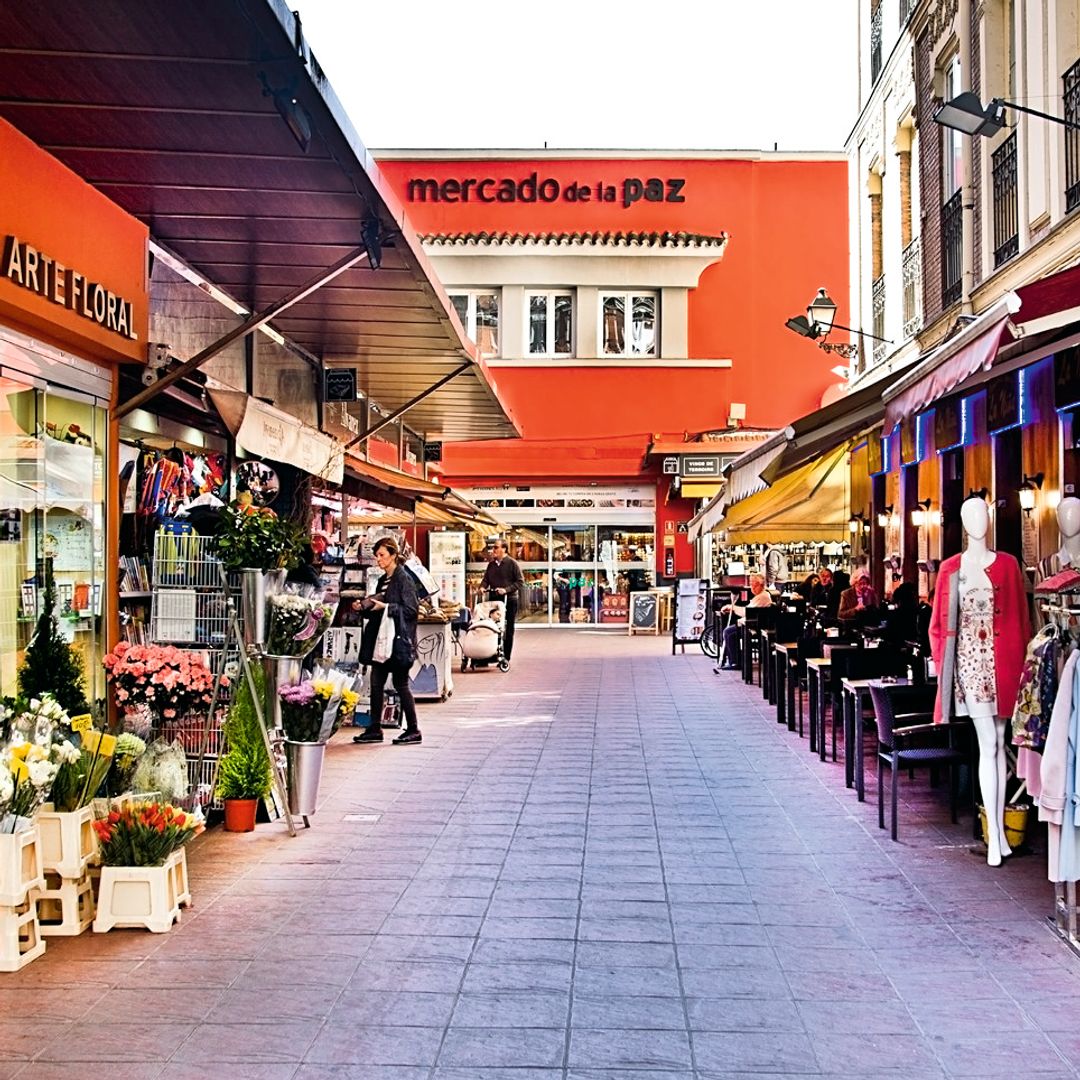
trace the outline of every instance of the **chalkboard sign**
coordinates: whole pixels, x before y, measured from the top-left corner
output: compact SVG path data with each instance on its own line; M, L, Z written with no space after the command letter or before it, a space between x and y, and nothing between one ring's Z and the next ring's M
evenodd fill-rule
M656 593L650 592L632 592L630 595L629 630L631 634L637 631L658 633L658 598Z

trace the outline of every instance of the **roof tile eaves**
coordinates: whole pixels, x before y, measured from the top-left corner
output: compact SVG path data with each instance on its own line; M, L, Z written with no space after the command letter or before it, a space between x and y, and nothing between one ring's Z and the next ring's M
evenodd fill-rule
M714 235L687 232L609 231L563 232L545 232L533 233L480 231L461 233L436 233L420 234L421 242L433 246L463 246L471 244L488 247L522 245L545 246L569 246L667 248L724 248L729 238L726 232Z

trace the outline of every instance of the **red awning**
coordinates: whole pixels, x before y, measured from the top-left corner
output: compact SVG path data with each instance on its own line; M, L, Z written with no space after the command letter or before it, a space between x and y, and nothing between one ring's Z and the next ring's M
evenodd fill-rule
M1009 334L1008 323L1020 304L1016 295L1009 293L932 353L907 376L891 387L883 396L885 403L884 431L889 434L904 418L914 415L945 395L972 375L991 366L1003 339Z
M1022 303L1019 312L1013 316L1013 321L1022 326L1026 335L1059 328L1080 321L1080 267L1074 267L1031 283L1018 289L1017 293Z

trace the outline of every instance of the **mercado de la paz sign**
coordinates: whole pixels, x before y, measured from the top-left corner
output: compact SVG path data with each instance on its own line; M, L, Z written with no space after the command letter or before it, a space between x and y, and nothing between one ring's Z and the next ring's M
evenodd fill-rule
M433 178L412 178L407 183L407 197L410 202L430 202L465 203L476 201L483 203L552 203L558 201L619 203L625 209L640 201L678 203L686 202L682 192L686 182L684 178L651 178L625 177L617 184L598 181L594 184L577 180L565 184L554 177L540 179L535 171L522 179L485 177L451 178L440 181Z
M95 282L89 280L81 273L66 266L10 233L5 237L2 261L2 276L16 284L131 340L139 339L134 324L133 304Z

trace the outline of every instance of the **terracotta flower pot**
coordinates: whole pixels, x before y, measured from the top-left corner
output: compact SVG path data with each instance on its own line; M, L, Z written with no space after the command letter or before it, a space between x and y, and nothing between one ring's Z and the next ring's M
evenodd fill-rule
M225 799L224 804L224 827L226 831L239 832L247 832L254 831L255 827L258 799Z

